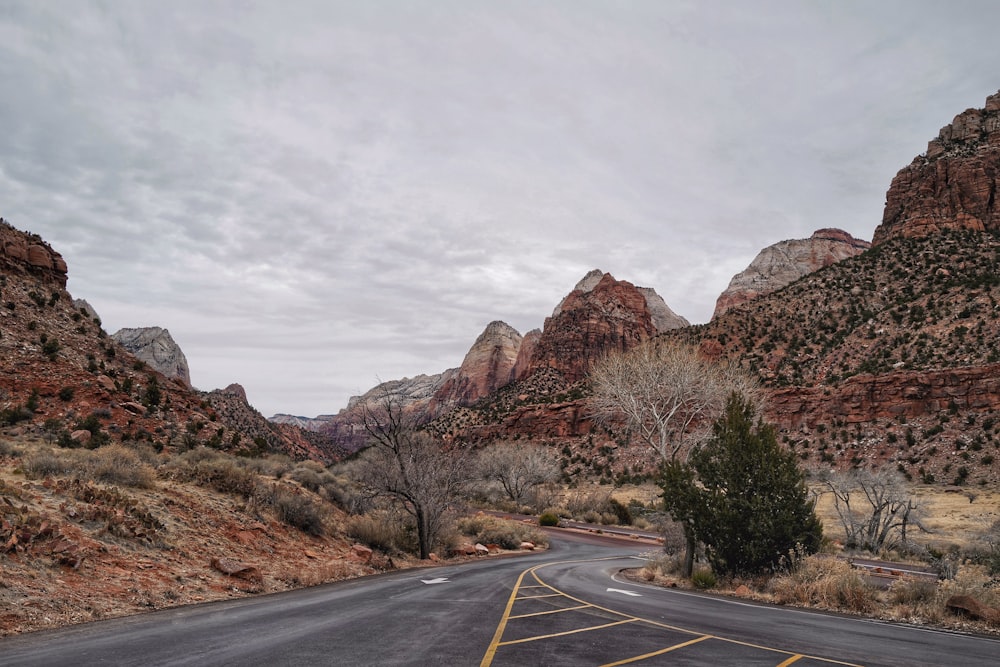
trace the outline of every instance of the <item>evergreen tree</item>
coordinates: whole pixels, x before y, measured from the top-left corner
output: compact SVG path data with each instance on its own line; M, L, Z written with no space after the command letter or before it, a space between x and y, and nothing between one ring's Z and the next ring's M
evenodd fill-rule
M696 538L703 543L714 570L721 574L750 574L774 568L782 557L798 545L807 553L815 553L822 539L822 527L793 453L784 450L778 445L774 428L755 417L754 405L735 392L728 400L724 414L713 424L713 434L704 446L693 452L686 464L674 462L666 466L661 482L665 504L674 519L691 525Z

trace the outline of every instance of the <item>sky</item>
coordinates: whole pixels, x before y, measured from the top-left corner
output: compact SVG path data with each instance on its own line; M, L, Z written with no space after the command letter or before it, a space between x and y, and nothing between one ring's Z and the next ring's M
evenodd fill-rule
M834 226L869 241L880 220L889 182L955 115L1000 90L1000 52L995 48L1000 2L890 0L699 1L306 1L0 0L0 215L17 228L42 235L69 263L69 292L93 305L110 334L122 327L165 326L190 361L192 384L205 391L239 382L262 414L330 415L379 382L455 368L489 322L502 319L522 333L541 327L559 301L592 268L655 290L691 323L706 322L727 282L768 245Z

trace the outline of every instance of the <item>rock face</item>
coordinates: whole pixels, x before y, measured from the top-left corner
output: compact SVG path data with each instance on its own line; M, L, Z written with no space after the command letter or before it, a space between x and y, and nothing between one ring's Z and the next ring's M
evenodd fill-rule
M112 338L137 358L169 378L181 379L187 386L191 385L188 363L182 351L166 329L159 327L145 327L143 328L124 328L113 334Z
M18 230L0 218L0 268L6 271L35 275L53 283L64 290L67 280L67 266L61 255L53 249L38 236Z
M831 264L864 252L871 246L867 241L856 239L846 232L838 229L822 229L817 231L808 239L782 241L762 250L745 270L733 277L727 288L718 298L713 317L718 317L733 307L778 290L806 275Z
M522 335L512 327L501 321L494 321L487 326L466 355L461 366L434 394L433 400L432 417L452 407L469 404L509 383L522 343Z
M690 322L685 318L672 311L663 299L653 288L643 287L637 287L645 299L647 308L650 312L654 326L658 333L677 328L689 326ZM593 269L584 276L575 286L572 292L559 303L553 311L552 318L558 317L563 310L568 299L576 292L588 293L594 290L606 274L598 269Z
M602 274L598 282L590 289L574 289L557 307L552 317L546 319L543 331L533 349L529 363L524 373L525 377L544 368L557 370L569 384L583 379L591 364L612 350L624 350L636 345L658 333L645 294L629 282L616 280L611 274ZM579 285L592 281L593 271Z
M984 109L969 109L956 116L952 123L942 128L938 136L930 141L926 153L917 157L897 174L888 190L882 223L875 231L873 244L877 245L895 237L923 236L945 229L1000 230L1000 208L995 201L1000 171L1000 92L987 98Z

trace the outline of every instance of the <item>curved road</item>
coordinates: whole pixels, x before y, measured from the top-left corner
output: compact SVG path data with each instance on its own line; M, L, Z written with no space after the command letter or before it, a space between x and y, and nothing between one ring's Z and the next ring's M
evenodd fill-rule
M519 557L395 573L273 595L171 609L130 617L0 639L0 665L484 665L770 665L997 665L1000 641L727 600L636 584L613 578L620 569L636 565L637 547L592 536L565 534L553 539L550 551Z

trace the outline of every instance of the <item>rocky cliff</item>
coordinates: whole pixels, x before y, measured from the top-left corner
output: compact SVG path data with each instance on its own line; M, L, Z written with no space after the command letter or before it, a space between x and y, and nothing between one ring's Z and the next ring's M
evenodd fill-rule
M63 258L37 235L18 230L0 217L0 268L6 273L14 273L37 277L64 289L67 281L67 265Z
M856 255L868 249L870 244L838 229L820 229L807 239L781 241L762 250L745 270L735 275L724 292L718 298L713 316L717 317L734 307L782 288L804 276L831 264Z
M167 377L150 364L139 364L137 358L104 331L94 311L65 291L66 269L62 257L36 235L20 231L5 223L0 224L0 273L4 306L0 312L0 428L6 434L58 440L94 446L107 442L148 440L157 447L188 448L200 444L236 451L281 451L300 456L311 455L296 434L269 429L265 420L235 393L224 394L224 403L243 402L239 419L228 421L226 411L213 407L213 395L194 391L184 380ZM317 458L328 460L334 457L316 440ZM252 423L252 430L241 431L241 423Z
M987 98L984 109L969 109L956 116L952 122L941 129L938 136L928 143L927 151L897 173L888 190L882 224L874 231L873 244L878 245L892 238L921 236L945 229L1000 230L1000 206L995 202L1000 171L1000 92Z
M140 328L123 328L110 336L137 358L167 377L179 379L187 386L191 385L189 367L186 357L167 329L159 327L144 327Z
M644 298L657 332L661 332L691 325L688 320L672 311L660 295L653 288L645 287L636 287ZM588 293L594 290L605 276L604 272L598 269L593 269L586 274L574 287L570 294L563 298L554 310L551 317L556 318L561 314L567 301L574 293Z
M542 369L551 369L559 372L569 385L583 379L590 365L610 351L627 349L661 332L654 322L654 313L649 306L650 300L655 304L656 320L662 324L672 322L681 326L683 318L673 319L663 310L670 311L654 292L645 292L631 283L617 280L611 275L596 271L590 273L565 297L545 323L524 372L515 379L522 379Z
M434 394L429 416L436 416L453 407L470 404L510 382L522 343L522 336L512 327L501 321L494 321L488 325L467 353L459 369L446 380Z

